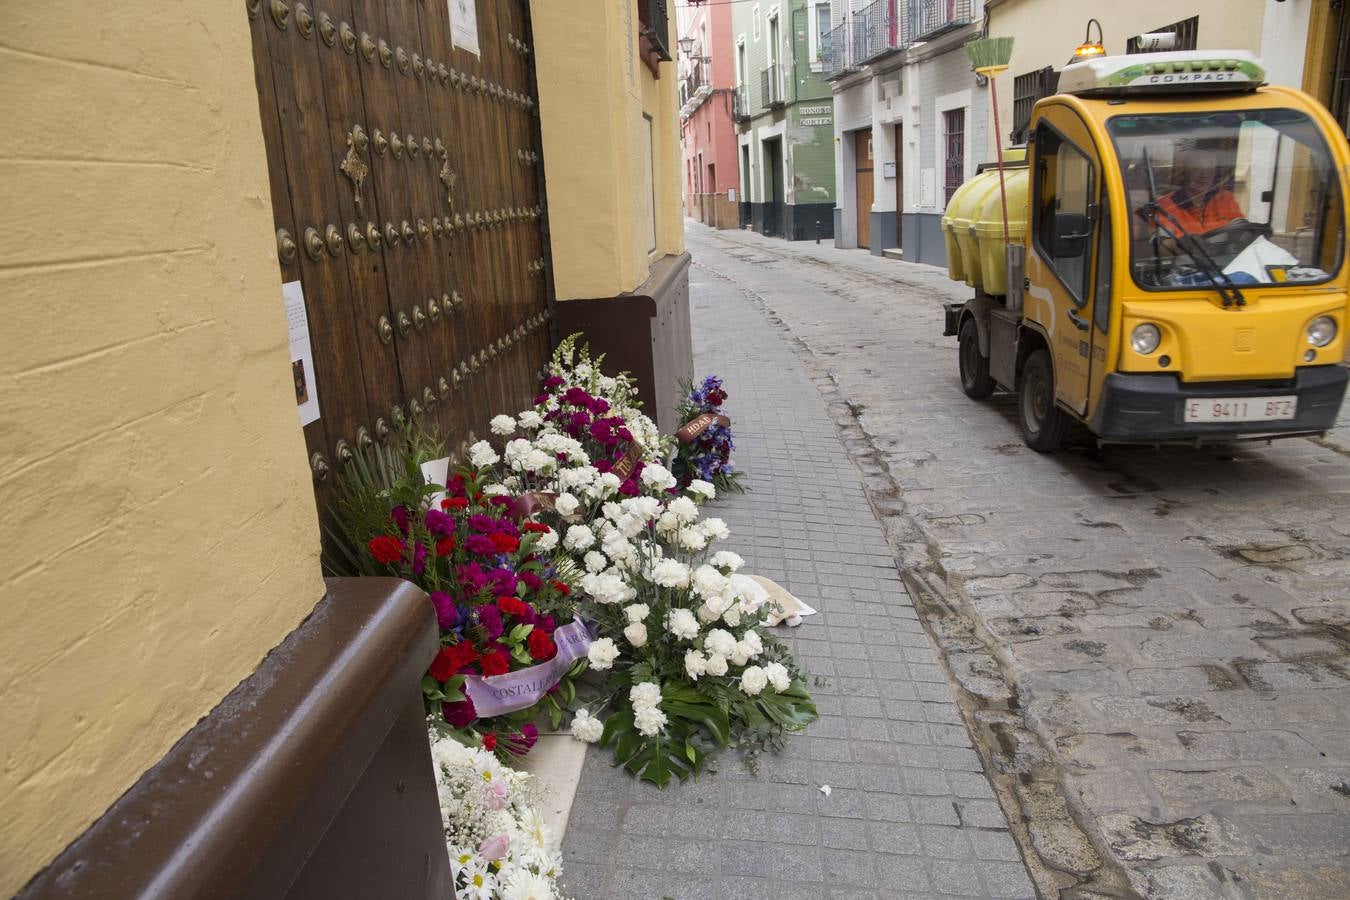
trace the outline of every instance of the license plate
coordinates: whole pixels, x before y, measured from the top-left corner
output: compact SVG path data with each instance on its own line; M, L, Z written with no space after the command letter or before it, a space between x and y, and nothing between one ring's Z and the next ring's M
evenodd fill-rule
M1297 403L1297 396L1279 396L1275 397L1235 398L1215 398L1195 399L1187 401L1184 413L1184 422L1221 422L1225 421L1242 422L1288 420L1295 418Z

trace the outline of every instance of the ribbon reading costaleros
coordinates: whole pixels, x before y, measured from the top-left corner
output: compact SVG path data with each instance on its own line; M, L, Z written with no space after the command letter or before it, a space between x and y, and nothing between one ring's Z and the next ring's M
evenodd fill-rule
M714 424L725 427L730 425L730 419L724 415L705 412L686 423L676 432L677 440L682 444L690 444L701 434Z
M506 714L535 705L556 685L573 662L587 655L592 638L582 620L574 619L572 623L556 629L552 636L557 649L557 654L546 662L502 675L486 677L466 675L464 688L467 695L473 702L478 717L483 718Z

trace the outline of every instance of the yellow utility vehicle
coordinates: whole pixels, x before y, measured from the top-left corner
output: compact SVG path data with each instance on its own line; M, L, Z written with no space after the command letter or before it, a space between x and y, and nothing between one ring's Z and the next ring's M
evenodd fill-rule
M1027 149L1006 163L1007 244L998 171L988 168L954 194L943 219L951 277L974 286L974 298L946 307L946 334L958 336L960 379L967 396L982 400L998 388L1017 391L1020 426L1027 445L1042 452L1057 449L1071 420L1081 422L1103 442L1200 443L1323 433L1334 424L1346 387L1347 268L1345 264L1346 197L1350 189L1350 153L1335 120L1316 100L1297 90L1265 85L1260 60L1242 51L1187 51L1089 59L1064 67L1058 93L1035 104Z

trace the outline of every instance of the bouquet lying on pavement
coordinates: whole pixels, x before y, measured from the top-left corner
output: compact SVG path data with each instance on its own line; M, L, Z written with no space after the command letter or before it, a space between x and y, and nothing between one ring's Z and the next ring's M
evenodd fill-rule
M719 377L710 375L696 387L690 382L682 382L683 395L676 412L682 425L677 431L675 448L671 468L681 487L686 487L692 480L697 479L712 483L718 492L742 492L746 489L740 482L741 473L736 470L731 455L734 448L730 420L721 409L728 396Z

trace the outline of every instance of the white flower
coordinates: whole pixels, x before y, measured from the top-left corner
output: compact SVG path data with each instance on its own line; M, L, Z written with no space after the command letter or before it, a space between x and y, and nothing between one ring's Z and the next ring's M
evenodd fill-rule
M631 599L636 595L636 590L626 583L619 573L612 569L601 573L589 573L581 578L580 587L598 603L607 605L621 603Z
M581 363L575 367L574 373L577 379L581 381L588 381L591 377L593 373L592 367L586 363Z
M483 495L487 497L498 496L505 496L511 493L510 488L504 484L488 484L483 486L482 491Z
M758 666L749 666L742 673L740 685L742 691L749 696L754 696L760 694L768 684L768 679L764 669Z
M714 485L709 482L699 479L695 479L690 482L687 488L688 493L706 500L714 499L716 494Z
M684 657L684 663L686 672L690 679L696 680L706 672L708 660L703 654L695 650L688 650Z
M554 504L555 509L559 514L565 518L570 518L575 514L580 506L580 502L575 496L567 492L563 492L557 497Z
M697 611L697 617L699 621L705 624L709 624L719 619L721 615L721 610L713 607L706 602L701 605Z
M513 434L517 426L515 419L510 416L504 415L497 415L490 420L489 426L492 433L503 436Z
M498 883L499 897L503 900L555 900L556 896L550 879L545 875L535 873L525 867L517 867L508 878Z
M628 514L641 519L643 523L657 517L662 510L661 502L655 497L639 497L629 498L621 502L621 506Z
M558 480L561 487L566 490L584 490L590 486L600 474L593 466L582 466L563 470L558 473Z
M668 504L667 509L678 517L682 523L691 523L697 520L698 516L698 510L697 506L690 498L681 496L673 500Z
M660 703L662 694L660 684L653 682L640 682L630 687L629 700L635 709L655 706Z
M737 643L736 638L728 631L719 628L710 630L704 638L704 648L709 655L731 656Z
M631 542L625 538L621 531L611 530L604 535L601 544L602 551L616 564L636 562L638 552Z
M665 587L683 587L688 585L691 573L688 566L676 560L662 559L653 566L650 578L656 584Z
M648 489L658 491L668 490L676 485L676 480L667 468L657 463L650 463L643 467L641 475L641 481Z
M719 596L725 591L728 585L728 578L709 565L701 565L692 573L692 584L694 591L707 598Z
M469 456L471 464L477 468L483 468L493 465L499 461L500 457L486 441L479 440L469 448Z
M702 550L706 547L707 541L700 529L693 527L684 527L679 530L675 538L676 543L684 549L692 551Z
M730 627L734 628L740 626L741 616L741 612L739 606L733 605L727 608L723 615L723 622Z
M612 496L617 492L622 483L618 476L610 472L600 474L596 481L597 489L600 495L605 497Z
M667 722L666 714L656 706L635 708L635 725L640 734L647 736L654 736L661 731Z
M520 428L531 430L539 428L543 423L542 417L535 410L529 410L520 413L518 417L518 424Z
M726 657L719 655L711 655L708 659L706 669L707 674L719 677L726 675L728 671L728 663Z
M753 656L751 649L747 643L743 641L738 641L735 646L730 656L731 663L737 666L744 666Z
M701 527L708 540L722 540L730 536L730 531L722 519L715 517L711 517L706 519L701 523Z
M474 860L466 867L464 872L461 876L465 881L464 887L456 889L456 896L465 898L465 900L492 900L495 894L496 885L488 870L486 862L475 856Z
M633 622L624 628L623 632L625 637L634 647L639 648L643 646L647 643L648 637L646 625L641 622Z
M608 559L602 553L592 550L586 553L584 559L585 568L592 573L598 573L608 567L609 563Z
M604 637L593 641L588 650L588 657L590 668L599 671L610 669L614 662L620 655L616 644L612 638Z
M671 634L682 640L693 640L699 634L699 626L694 614L688 609L678 608L671 610L667 627Z
M553 456L542 450L536 448L531 450L526 456L523 462L523 466L526 471L541 473L551 472L556 468L557 462Z
M787 669L783 664L776 662L772 662L763 667L768 680L773 686L775 690L781 692L789 689L791 681L790 674Z
M571 723L571 733L576 739L588 743L598 742L603 733L603 722L597 718L592 717L587 709L583 708L577 711Z
M540 533L535 548L541 551L546 552L553 550L558 545L558 533L554 530L550 529L548 532Z
M747 629L740 639L747 644L751 649L751 656L758 656L763 650L763 646L762 639L758 632L752 629Z
M744 563L743 558L737 554L731 551L721 550L711 556L711 565L719 569L728 569L732 572L737 571Z
M638 623L644 621L650 613L650 609L648 605L644 604L634 604L624 608L624 612L627 618L630 623Z
M678 530L680 526L680 519L674 512L667 510L660 515L656 522L656 529L658 533L664 536L668 536Z
M568 528L562 544L567 550L578 552L591 547L595 542L595 537L591 530L585 525L573 525Z

